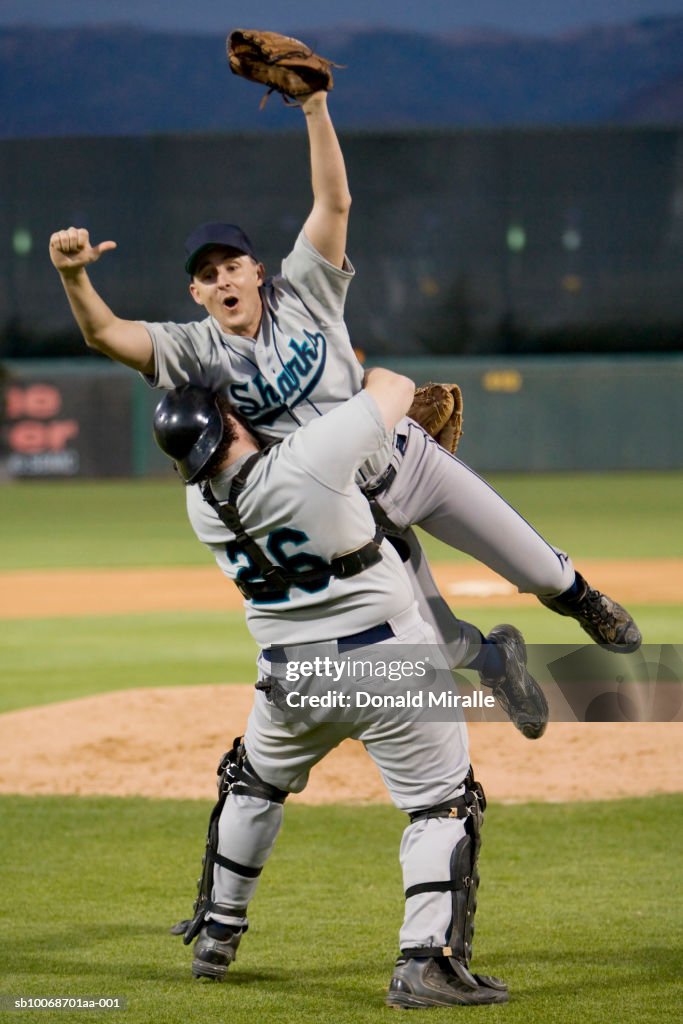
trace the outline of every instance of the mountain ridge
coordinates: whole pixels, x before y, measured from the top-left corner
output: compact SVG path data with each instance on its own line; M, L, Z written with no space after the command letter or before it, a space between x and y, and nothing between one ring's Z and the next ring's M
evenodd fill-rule
M683 16L645 18L615 26L603 26L542 37L483 29L437 35L400 29L341 26L305 32L306 42L340 64L333 96L334 121L340 129L381 129L623 124L683 124L683 94L676 84L683 76ZM115 25L107 27L46 30L30 27L0 29L0 139L86 135L122 135L301 128L301 123L273 96L262 114L258 111L259 89L236 81L227 69L223 35L171 33Z

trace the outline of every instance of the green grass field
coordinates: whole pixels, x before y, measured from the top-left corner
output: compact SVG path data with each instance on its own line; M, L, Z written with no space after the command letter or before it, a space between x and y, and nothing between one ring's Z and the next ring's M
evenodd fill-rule
M144 686L247 682L252 678L255 649L240 613L187 613L126 616L12 620L1 623L0 652L3 670L0 680L0 711L116 689ZM213 560L191 532L185 516L183 490L175 480L159 482L22 483L0 488L3 516L9 527L0 533L0 567L7 569L131 566L213 565ZM680 510L683 505L683 473L503 476L491 482L547 536L567 547L574 557L646 558L683 556L683 533L680 529ZM585 636L571 620L560 618L537 606L459 606L458 614L486 631L511 616L531 643L582 643ZM680 642L683 607L670 604L631 606L648 644ZM424 534L425 546L433 559L465 558Z
M0 677L0 712L18 708L133 687L174 686L249 682L253 679L256 649L239 612L159 613L131 616L25 620L11 620L0 623L2 670ZM513 620L531 643L584 643L584 635L572 621L553 616L539 606L514 608L491 606L479 607L457 606L461 617L478 625L485 632L501 621ZM681 608L677 605L630 606L649 644L674 643L681 636Z
M389 1018L382 1001L395 954L403 900L397 853L404 817L389 807L292 807L250 912L251 927L225 985L201 984L189 978L190 951L167 928L190 911L208 808L203 802L5 797L4 801L2 954L4 995L123 997L129 1009L112 1017L130 1024L212 1022L375 1022ZM459 1012L517 1024L530 1021L634 1024L680 1020L680 899L676 839L683 827L683 798L664 797L621 803L490 808L485 826L475 948L477 969L505 977L513 996L504 1007L430 1011L437 1022ZM99 1020L111 1018L83 1012L48 1016L23 1011L18 1020Z
M187 914L197 875L208 806L200 802L94 799L4 798L2 806L6 835L3 845L2 994L119 996L128 999L128 1010L113 1018L135 1024L149 1021L253 1024L253 1020L376 1022L388 1017L382 1001L392 966L402 902L396 851L404 820L390 807L290 807L279 845L267 866L251 911L251 927L225 985L202 984L189 979L190 951L167 928ZM513 1023L534 1021L636 1024L680 1020L680 911L673 840L683 826L683 797L606 804L494 807L486 815L475 950L477 969L505 977L514 996L508 1006L477 1011L432 1011L434 1021L460 1012ZM42 1016L25 1012L16 1019L101 1020L103 1016L79 1013Z
M228 982L222 986L194 984L189 977L190 951L166 929L191 909L209 805L199 801L6 797L0 797L0 929L2 937L0 996L125 996L129 1007L113 1019L130 1022L215 1022L382 1021L390 1014L381 1001L391 970L402 906L397 850L405 818L389 807L288 807L284 831L252 907L250 930ZM492 806L487 813L475 952L476 969L502 975L511 987L512 1003L483 1010L431 1011L435 1022L459 1012L524 1024L668 1021L680 1018L681 877L682 796L588 804ZM0 711L131 687L250 681L255 649L238 614L145 614L0 622ZM209 565L210 559L191 534L184 517L182 488L173 481L8 485L1 488L0 566L5 569L90 566ZM497 477L494 484L548 537L580 557L680 557L683 553L681 522L683 474ZM573 624L538 607L515 607L514 619L532 642L574 641ZM647 605L632 608L649 643L680 642L681 605ZM459 608L458 612L486 629L510 615L506 607ZM102 1013L21 1012L16 1020L102 1020ZM431 555L443 559L448 550L429 541Z
M0 489L2 517L7 526L0 534L0 569L94 566L202 565L211 559L196 541L185 518L183 489L175 479L165 481L16 483ZM683 503L683 473L644 473L500 475L491 477L489 482L553 543L568 550L576 558L680 557L683 553L681 510ZM427 537L426 544L430 557L462 559L466 557Z

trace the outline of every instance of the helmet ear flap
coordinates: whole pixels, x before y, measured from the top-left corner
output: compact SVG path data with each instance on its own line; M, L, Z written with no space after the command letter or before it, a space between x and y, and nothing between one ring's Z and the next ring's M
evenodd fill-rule
M190 385L184 385L167 392L158 404L154 413L153 432L155 440L160 449L173 460L174 466L184 482L189 484L196 481L223 438L224 426L216 395L208 389Z

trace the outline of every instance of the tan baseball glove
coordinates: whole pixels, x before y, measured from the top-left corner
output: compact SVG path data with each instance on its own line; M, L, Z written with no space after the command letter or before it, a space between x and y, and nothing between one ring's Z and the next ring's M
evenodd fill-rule
M416 389L414 400L407 414L424 428L438 443L452 454L456 451L462 433L463 413L463 402L461 388L456 384L442 384L430 382Z
M269 86L268 91L261 102L263 106L272 91L281 92L286 103L322 89L329 92L333 87L333 78L331 68L339 66L317 54L301 41L275 32L257 30L237 29L228 36L226 47L229 64L233 73L245 78Z

